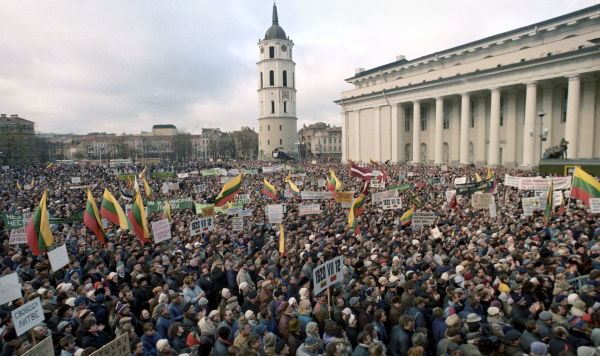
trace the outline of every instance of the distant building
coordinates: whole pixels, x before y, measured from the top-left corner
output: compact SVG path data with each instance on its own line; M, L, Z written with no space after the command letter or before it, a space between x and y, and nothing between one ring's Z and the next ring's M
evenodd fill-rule
M22 118L17 115L12 115L0 114L0 162L4 165L29 165L39 162L39 156L36 147L36 139L34 129L34 122Z
M171 124L163 124L161 125L154 125L152 129L152 135L155 136L173 136L177 134L177 127Z
M302 127L298 134L298 138L303 148L303 152L304 157L316 156L320 157L341 158L342 150L342 134L341 127L331 127L328 124L321 122Z

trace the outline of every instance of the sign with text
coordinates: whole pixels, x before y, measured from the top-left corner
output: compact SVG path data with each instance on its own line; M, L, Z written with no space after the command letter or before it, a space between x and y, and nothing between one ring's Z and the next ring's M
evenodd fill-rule
M232 207L227 209L227 215L237 215L242 211L244 210L242 206L237 206L239 207Z
M235 196L235 200L242 203L247 204L251 202L249 194L239 194Z
M52 335L49 336L40 342L39 342L29 350L22 355L24 356L55 356L53 344Z
M449 203L452 199L455 194L456 196L456 190L454 189L450 190L447 190L445 193L446 201Z
M274 204L272 205L267 205L265 208L265 214L267 215L269 223L272 224L281 223L283 220L283 206L280 204Z
M90 355L91 356L129 356L131 353L129 335L129 333L123 333L118 337Z
M232 230L235 231L242 231L243 229L243 217L234 217L232 220Z
M532 216L535 209L538 209L539 203L539 197L526 197L522 198L522 205L523 211L525 216Z
M299 216L320 214L321 212L320 205L318 204L305 204L299 206Z
M330 286L336 283L343 283L343 261L342 256L338 256L318 266L313 269L313 281L314 287L313 291L315 296L317 295Z
M33 327L42 322L44 322L45 319L40 298L36 298L31 301L12 311L11 314L14 326L17 336L19 336L23 334Z
M195 193L199 193L205 190L206 188L205 184L198 184L194 186L194 191Z
M176 210L191 209L192 207L192 197L181 197L179 198L174 198L166 200L165 199L155 200L148 200L147 205L148 212L160 212L164 211L165 201L168 201L170 211ZM175 183L172 187L173 188L175 187Z
M220 178L220 182L221 184L225 184L227 183L231 180L235 178L236 177L231 177L223 176Z
M19 229L15 229L11 230L9 240L9 245L18 244L26 244L27 242L27 228L17 228Z
M474 194L471 196L472 202L472 207L475 209L488 209L490 204L494 203L493 195L490 193L480 193L478 194Z
M596 213L600 213L600 198L589 198L590 208L591 213L598 214Z
M207 206L202 208L201 215L204 218L215 216L215 209L214 205L210 205L212 206Z
M330 199L332 198L331 193L332 192L326 191L302 191L301 194L301 198L304 200L323 200Z
M338 203L352 203L354 198L354 193L352 192L337 192L336 195L335 201Z
M207 218L202 218L192 221L190 225L190 236L195 236L206 232L213 231L214 229L213 222L214 224L214 219L213 217L209 217Z
M77 184L81 183L81 177L71 177L71 183L73 184Z
M489 209L490 217L494 218L497 217L497 208L495 203L492 203L489 205Z
M375 179L371 179L370 184L371 187L376 188L383 188L385 187L385 183L384 181L380 181L379 178L373 178Z
M3 213L3 216L5 227L8 230L18 229L24 227L24 218L22 214Z
M253 215L253 211L250 209L247 209L240 211L238 214L239 217L248 217Z
M325 187L326 185L326 180L324 179L318 179L318 187Z
M466 176L464 177L459 177L455 178L454 183L455 186L461 184L465 184L466 182L467 177Z
M504 180L503 184L506 186L515 188L519 188L520 186L520 177L516 177L505 174Z
M0 305L8 303L14 300L22 297L21 288L18 278L18 276L16 272L0 277Z
M372 194L372 200L374 203L378 203L384 199L388 199L398 197L398 190L386 190L388 191L384 191Z
M279 164L281 165L267 167L263 167L262 169L263 173L272 173L280 171L282 171L285 169L285 165L283 164Z
M184 179L189 177L189 173L185 172L187 173L178 173L177 176L178 179Z
M412 225L414 229L415 227L419 228L425 225L433 225L433 224L435 220L435 213L433 212L426 212L418 211L413 213L412 220Z
M437 226L435 228L431 229L432 236L437 239L444 237Z
M402 201L400 197L395 197L397 198L388 198L384 199L381 201L382 205L381 206L383 210L391 210L400 209L402 206Z
M154 242L157 243L171 239L171 231L170 224L167 218L161 220L152 222L152 229L154 238Z
M50 262L52 270L55 272L68 264L69 260L67 252L66 246L64 244L48 252L48 255Z

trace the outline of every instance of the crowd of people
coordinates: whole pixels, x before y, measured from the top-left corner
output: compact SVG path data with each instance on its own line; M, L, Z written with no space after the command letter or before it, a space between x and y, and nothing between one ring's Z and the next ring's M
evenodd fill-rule
M474 182L476 173L485 176L485 168L378 164L375 168L387 174L386 188L369 188L356 228L348 225L348 208L332 199L309 201L285 196L287 171L264 173L260 170L243 176L240 191L251 199L243 208L252 210L240 231L234 231L232 215L216 214L214 231L190 237L190 223L199 217L194 209L171 210L171 240L143 245L134 234L108 222L106 247L79 221L51 225L56 246L66 244L70 264L54 272L46 254L34 257L26 244L9 245L10 230L0 221L2 276L17 272L24 296L0 307L1 356L20 355L51 335L56 356L89 355L123 334L128 334L131 355L335 355L339 356L496 355L600 355L600 228L597 217L581 201L565 199L565 209L554 211L546 227L541 210L525 217L520 199L533 193L502 185L504 175L537 176L537 172L496 169L495 217L486 209L471 208L471 195L458 196L458 207L450 208L446 194L458 176ZM46 167L13 167L0 171L0 211L12 214L34 212L45 189L49 216L67 218L85 209L86 191L78 185L93 185L92 193L99 205L104 188L110 189L123 207L130 203L121 191L132 192L126 180L119 180L119 173L140 173L142 166L120 168L100 167L57 166ZM202 162L171 163L147 167L148 181L156 199L191 197L195 203L211 204L223 186L219 176L203 176L197 173L217 166L224 169L253 169L266 164L258 161L227 161L218 163ZM323 182L331 167L347 191L363 192L364 182L350 176L349 165L335 162L301 163L291 177L301 191L326 191ZM40 297L46 321L17 337L10 311ZM314 296L313 268L337 256L344 256L343 280ZM286 206L283 224L286 252L279 253L280 225L269 223L264 207L276 203L262 192L264 177L278 189L278 202ZM402 209L382 209L381 204L372 201L372 194L396 185L403 204ZM402 224L401 216L414 205L417 211L435 212L434 224L413 229L411 224ZM320 204L321 214L300 216L300 204ZM152 172L175 171L175 177L151 179ZM162 219L162 212L149 212L148 223ZM174 182L177 189L161 190L164 182ZM81 183L71 185L71 177L81 177ZM179 180L176 173L190 173Z

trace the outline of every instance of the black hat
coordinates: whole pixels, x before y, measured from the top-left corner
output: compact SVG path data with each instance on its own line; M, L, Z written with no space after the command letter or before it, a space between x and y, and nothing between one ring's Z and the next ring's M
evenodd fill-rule
M60 339L60 345L64 347L65 346L66 346L71 342L75 341L76 339L73 335L69 334Z
M277 341L275 345L275 353L279 354L285 347L287 345L285 341L286 340L281 339Z

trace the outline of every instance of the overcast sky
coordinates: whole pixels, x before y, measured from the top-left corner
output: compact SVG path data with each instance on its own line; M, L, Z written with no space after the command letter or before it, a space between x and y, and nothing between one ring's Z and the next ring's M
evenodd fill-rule
M36 131L85 134L89 132L134 133L149 131L154 124L175 124L180 131L200 133L202 127L218 127L229 132L244 126L257 127L257 65L259 50L257 44L271 24L272 0L121 1L58 1L4 0L2 4L2 18L0 22L0 113L17 114L36 123ZM343 80L352 76L356 67L370 68L394 61L396 55L403 54L410 59L578 10L596 4L591 0L468 0L448 1L370 0L281 0L277 2L280 24L294 43L294 60L296 64L298 126L320 121L340 126L339 107L333 103L343 91L352 87Z

